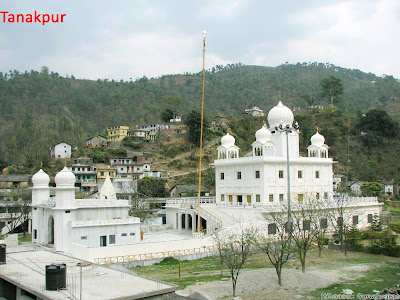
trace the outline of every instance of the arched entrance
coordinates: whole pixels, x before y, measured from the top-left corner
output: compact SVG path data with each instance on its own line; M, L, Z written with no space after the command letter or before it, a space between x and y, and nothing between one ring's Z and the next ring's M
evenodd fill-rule
M48 243L50 244L54 244L54 220L53 216L51 216L49 217L48 226Z

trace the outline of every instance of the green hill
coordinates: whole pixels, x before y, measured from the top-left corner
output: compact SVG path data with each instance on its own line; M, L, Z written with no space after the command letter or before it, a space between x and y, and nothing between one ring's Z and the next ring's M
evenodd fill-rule
M50 146L61 141L66 141L74 146L83 147L87 138L96 134L105 134L106 126L121 125L131 126L159 122L163 97L169 95L180 97L183 101L183 116L193 109L200 109L202 74L167 75L154 79L142 78L134 82L99 80L77 80L72 76L67 78L43 68L41 72L33 71L22 73L15 71L0 74L0 157L9 164L25 162L32 164L44 159ZM290 107L308 105L301 95L309 95L315 98L317 105L327 105L327 101L321 98L319 82L327 76L338 76L344 84L344 94L336 105L343 111L356 112L376 108L385 110L397 119L400 115L400 82L391 76L379 77L373 74L320 63L287 64L276 67L246 66L239 63L225 66L218 66L206 72L206 113L209 120L217 115L238 116L250 105L254 104L267 111L280 100Z

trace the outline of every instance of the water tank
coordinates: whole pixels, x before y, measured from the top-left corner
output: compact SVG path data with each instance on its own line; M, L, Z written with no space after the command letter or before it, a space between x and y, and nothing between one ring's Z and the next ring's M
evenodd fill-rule
M6 262L6 244L0 244L0 264L5 264Z
M55 291L55 290L64 289L66 288L66 264L53 264L49 265L46 265L46 290Z

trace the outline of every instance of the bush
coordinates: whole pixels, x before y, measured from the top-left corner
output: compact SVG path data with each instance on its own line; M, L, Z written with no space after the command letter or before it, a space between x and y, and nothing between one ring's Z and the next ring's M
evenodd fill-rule
M382 246L383 254L388 255L386 256L400 257L400 246L391 244L386 244Z
M380 245L376 244L372 244L372 245L366 248L367 252L373 254L382 254L382 247Z
M169 265L169 266L173 265L177 265L179 262L178 260L172 257L169 257L164 259L158 264L161 265Z
M390 229L399 234L400 234L400 222L395 222L397 223L391 223L389 226Z

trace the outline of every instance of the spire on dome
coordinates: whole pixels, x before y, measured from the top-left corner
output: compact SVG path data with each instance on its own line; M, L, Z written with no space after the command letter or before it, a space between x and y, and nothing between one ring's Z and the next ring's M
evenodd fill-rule
M115 191L108 173L107 172L106 178L100 192L100 199L117 199Z

